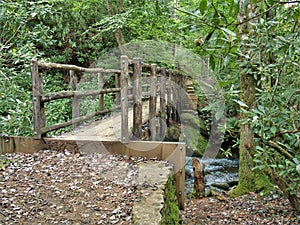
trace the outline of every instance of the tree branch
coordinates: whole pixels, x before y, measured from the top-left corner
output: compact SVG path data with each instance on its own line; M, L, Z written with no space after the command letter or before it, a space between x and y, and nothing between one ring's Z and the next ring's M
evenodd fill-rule
M294 157L295 156L293 156L286 150L275 142L273 141L268 141L266 144L276 150L282 155L286 157L288 159L292 161Z
M255 15L254 16L249 18L245 20L240 22L240 23L235 24L235 26L239 26L250 21L259 17L262 15L263 15L270 11L278 5L280 4L278 3L274 4L276 5L270 7L264 11Z
M254 16L243 21L234 25L238 26L241 25L250 21L257 18L262 15L270 11L274 8L278 6L278 5L289 4L296 3L300 3L300 1L293 1L285 2L280 1L276 2L276 4L270 7L264 11L255 15Z
M295 90L291 95L289 98L288 103L289 105L291 103L291 99L292 99L294 95L300 94L300 88L299 90Z

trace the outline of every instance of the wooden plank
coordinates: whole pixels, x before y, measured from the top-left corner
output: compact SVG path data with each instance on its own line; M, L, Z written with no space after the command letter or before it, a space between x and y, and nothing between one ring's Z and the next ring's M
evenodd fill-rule
M45 146L42 140L31 137L17 137L12 136L8 137L0 137L0 154L12 153L16 152L27 153L32 153L36 152L40 149L44 149Z
M78 97L74 95L72 98L72 119L78 118L80 116L80 112L79 101ZM69 71L70 75L70 84L72 91L77 91L78 88L77 87L78 80L76 74L75 75L74 70L71 70ZM80 123L78 122L72 122L73 128L77 128L78 127Z
M133 119L133 134L134 138L140 140L142 136L142 84L141 80L142 66L142 62L141 58L136 58L133 60L134 70L133 75L134 85L133 94L134 98Z
M31 71L32 83L32 87L33 107L33 111L34 131L34 137L38 139L42 138L41 128L45 126L46 122L45 115L45 111L44 104L41 100L41 96L42 96L44 91L43 88L43 78L42 74L39 73L38 68L38 62L35 60L31 60L30 67Z
M121 57L121 139L123 143L128 143L129 139L128 124L128 97L127 99L128 91L128 76L129 70L128 65L129 67L128 57L124 55L122 56Z
M150 91L149 110L149 115L150 133L150 140L155 141L156 139L156 102L157 96L156 98L157 78L157 65L155 64L151 64L151 68L150 87Z

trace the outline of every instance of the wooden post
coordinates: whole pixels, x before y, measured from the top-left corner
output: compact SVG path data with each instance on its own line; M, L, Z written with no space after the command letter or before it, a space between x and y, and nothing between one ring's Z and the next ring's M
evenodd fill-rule
M194 188L196 192L195 197L197 198L201 198L205 197L205 191L204 174L205 164L201 163L197 158L193 158L192 160L192 164L194 175Z
M165 136L166 128L166 99L165 101L166 95L166 69L165 67L161 69L160 89L160 110L161 114L160 115L161 118L160 123L160 138L162 138Z
M45 127L46 123L45 113L44 102L41 101L41 96L42 96L44 92L43 87L43 76L38 71L38 62L35 60L31 60L30 66L32 79L32 88L33 106L33 110L34 130L34 138L38 139L42 138L43 134L42 136L41 128Z
M120 74L118 73L116 73L115 76L115 86L116 88L120 88L121 86ZM116 105L120 105L121 103L121 93L116 93L116 97L115 102Z
M171 100L171 119L174 121L176 121L176 112L177 108L176 110L177 93L177 86L178 88L176 80L177 73L176 72L172 72L171 75L171 82L172 86L171 84L172 92L171 90L172 95Z
M126 55L122 55L121 58L121 140L123 143L127 143L129 142L128 127L128 79L129 71L128 67L129 63L128 57Z
M171 79L172 75L172 71L170 70L168 70L168 76L167 93L167 116L166 121L168 128L170 125L171 109L171 105L172 101L171 103L172 95L172 81Z
M80 110L78 98L77 96L73 96L72 99L72 120L74 120L80 116ZM70 83L72 91L77 91L77 84L78 80L76 74L75 76L74 70L69 70L70 78ZM72 122L73 128L75 128L79 126L79 123Z
M170 149L167 149L167 145L163 145L162 154L162 159L171 162L173 165L174 170L174 174L176 190L176 194L178 202L179 209L184 210L185 192L184 193L185 187L185 167L186 161L185 163L186 153L186 147L184 143L178 143L175 150L171 150L173 152L170 154L167 153L170 151Z
M176 119L177 122L180 122L180 115L182 111L182 102L183 98L182 98L185 93L184 89L183 88L183 78L182 74L178 71L177 76L177 85L176 106L177 110Z
M98 89L99 91L103 89L104 82L103 75L102 73L98 73ZM104 94L100 94L99 97L99 110L102 111L104 110Z
M141 139L142 135L142 84L141 80L142 70L142 62L141 58L135 58L133 61L133 75L134 83L133 88L134 86L133 93L134 98L133 121L133 132L134 138L139 139Z
M186 150L185 145L180 145L176 148L179 148L180 153L178 155L179 159L178 160L178 166L180 166L180 167L177 173L175 173L176 189L177 197L178 201L179 209L184 210L185 194L185 166Z
M156 92L157 86L156 88L157 83L157 79L156 75L157 71L157 65L155 64L151 64L150 81L150 95L149 108L149 112L150 130L150 139L153 141L157 140L156 139Z

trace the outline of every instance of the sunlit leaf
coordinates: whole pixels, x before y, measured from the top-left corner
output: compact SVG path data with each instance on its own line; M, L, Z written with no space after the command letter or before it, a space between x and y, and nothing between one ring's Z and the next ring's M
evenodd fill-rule
M247 107L248 109L248 105L243 102L239 100L234 99L233 101L237 103L242 107Z
M207 9L207 0L201 0L199 8L201 14L203 15Z

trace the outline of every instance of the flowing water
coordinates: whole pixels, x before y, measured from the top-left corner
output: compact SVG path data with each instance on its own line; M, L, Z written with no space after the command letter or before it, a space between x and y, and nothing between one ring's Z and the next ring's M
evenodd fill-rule
M205 180L206 192L213 188L217 190L221 190L213 186L213 184L220 183L218 184L228 183L230 187L231 185L237 183L238 179L238 166L239 162L238 159L230 159L224 158L220 159L204 158L206 159L200 158L199 157L200 162L204 163L205 165ZM193 174L192 161L192 157L186 157L186 185L185 189L186 194L188 194L192 191L193 187Z

